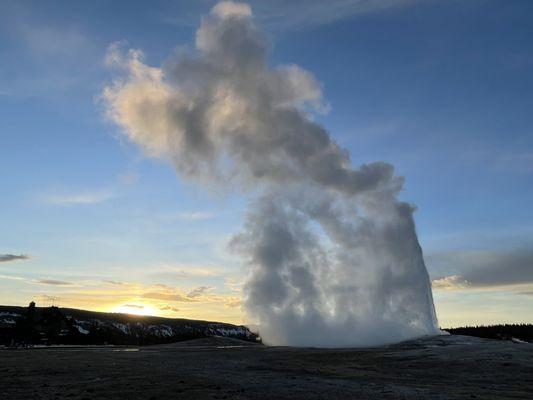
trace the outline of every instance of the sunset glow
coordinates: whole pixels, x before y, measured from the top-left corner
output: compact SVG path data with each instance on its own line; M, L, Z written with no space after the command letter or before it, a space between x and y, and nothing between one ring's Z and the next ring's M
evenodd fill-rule
M119 313L131 314L136 315L147 315L158 316L159 314L158 310L153 307L147 305L131 304L126 304L117 307L112 310L112 312Z

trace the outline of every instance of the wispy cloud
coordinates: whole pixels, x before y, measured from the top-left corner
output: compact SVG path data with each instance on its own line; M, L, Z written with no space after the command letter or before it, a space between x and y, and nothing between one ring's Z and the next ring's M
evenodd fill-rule
M144 309L144 306L143 305L131 304L124 304L123 307L138 309Z
M244 300L240 297L236 296L229 296L224 298L224 305L229 308L240 307L244 304Z
M128 282L124 281L112 280L105 279L100 282L102 282L108 285L116 286L124 288L134 288L139 286L139 284L137 283Z
M460 157L463 162L470 164L470 163L481 164L494 171L500 173L531 174L533 171L533 152L518 148L505 149L495 147L477 148L473 149L464 149L461 153Z
M200 286L190 291L187 295L187 297L192 298L196 298L200 297L206 293L211 291L215 288L208 286Z
M403 8L421 1L422 0L331 0L327 1L317 0L293 0L288 2L283 0L249 0L245 2L250 5L258 21L269 30L293 30L322 25L360 15L389 11ZM207 2L190 2L189 7L180 7L180 12L170 11L161 15L161 19L167 23L183 26L192 26L198 23L198 14L203 14L209 6Z
M0 275L0 279L19 281L30 284L60 286L79 287L80 285L72 282L60 280L52 279L29 279L25 277L20 276L8 275Z
M169 311L178 312L181 310L177 308L169 305L164 305L166 306L161 306L160 305L159 310L164 311Z
M165 284L159 283L157 283L153 285L150 287L157 289L169 290L173 290L174 289L170 286Z
M22 277L18 276L6 275L0 275L0 279L9 280L21 281L25 281L26 279Z
M165 214L160 217L163 219L172 220L176 220L195 221L208 220L214 218L215 214L210 212L193 211L191 212L182 212Z
M64 98L71 90L85 87L88 81L82 77L88 76L97 64L95 55L100 51L93 34L90 41L88 35L66 17L56 22L49 19L43 18L43 12L36 11L35 8L21 2L0 2L0 34L7 42L5 57L17 60L16 72L0 77L0 85L7 96L20 98L35 97L51 99Z
M147 299L162 300L180 302L192 302L197 301L185 295L177 293L157 292L146 292L141 295L141 297Z
M30 257L26 255L20 254L21 255L9 254L0 254L0 263L4 262L8 262L22 260L26 260L30 259Z
M46 203L54 205L64 206L75 205L81 205L96 204L104 202L109 200L114 197L113 193L106 191L99 191L95 192L86 192L71 194L58 194L46 195L42 196L42 200Z
M311 26L319 26L350 18L354 16L388 11L408 6L418 2L420 0L331 0L327 2L319 0L296 0L289 2L281 0L275 0L267 2L255 0L251 2L254 12L263 23L272 29L300 29Z
M18 26L19 30L24 40L26 45L31 52L40 54L58 56L70 56L81 51L86 48L89 42L85 35L79 31L62 27L44 26L37 26L33 23Z
M185 293L181 292L181 291L164 284L157 284L151 286L147 292L142 293L141 297L146 299L161 300L177 302L183 302L187 303L206 300L211 300L213 296L208 295L216 288L209 286L200 286L192 289Z
M227 275L228 271L221 267L217 267L197 265L173 265L163 264L152 267L148 276L165 281L192 279L201 279L222 278Z
M61 286L75 286L75 284L71 282L59 280L51 279L37 279L39 280L34 280L30 281L31 283L44 285Z

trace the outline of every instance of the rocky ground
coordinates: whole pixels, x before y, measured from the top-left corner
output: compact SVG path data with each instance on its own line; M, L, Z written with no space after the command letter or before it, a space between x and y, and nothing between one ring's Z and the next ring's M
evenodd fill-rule
M212 399L505 399L533 399L533 345L460 336L439 336L390 346L366 349L307 349L265 346L223 338L200 339L176 344L141 347L76 347L0 350L0 399Z

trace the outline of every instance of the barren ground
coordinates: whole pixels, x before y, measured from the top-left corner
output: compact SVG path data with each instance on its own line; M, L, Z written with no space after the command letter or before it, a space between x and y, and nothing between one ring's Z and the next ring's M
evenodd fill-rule
M203 339L175 344L141 347L71 347L34 349L0 350L0 399L215 399L472 399L533 399L533 345L456 336L440 336L384 347L365 349L303 349L283 347L267 347L221 338Z

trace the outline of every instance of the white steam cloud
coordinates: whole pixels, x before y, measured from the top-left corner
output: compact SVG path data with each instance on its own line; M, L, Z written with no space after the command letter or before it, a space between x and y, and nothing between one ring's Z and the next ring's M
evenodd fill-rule
M253 22L249 5L225 1L216 5L208 16L204 17L196 35L197 55L173 59L160 69L144 64L142 51L129 50L125 55L116 44L109 49L108 62L123 69L123 76L103 91L108 115L128 137L149 155L171 159L181 176L206 185L232 185L252 197L244 229L232 239L231 247L243 256L249 266L250 276L246 285L245 309L251 321L256 323L265 342L270 344L332 347L377 345L438 332L429 279L415 230L412 207L396 198L404 180L395 176L391 165L379 161L353 168L347 151L334 142L325 129L310 118L310 113L327 109L320 85L312 74L295 65L268 68L268 43Z

